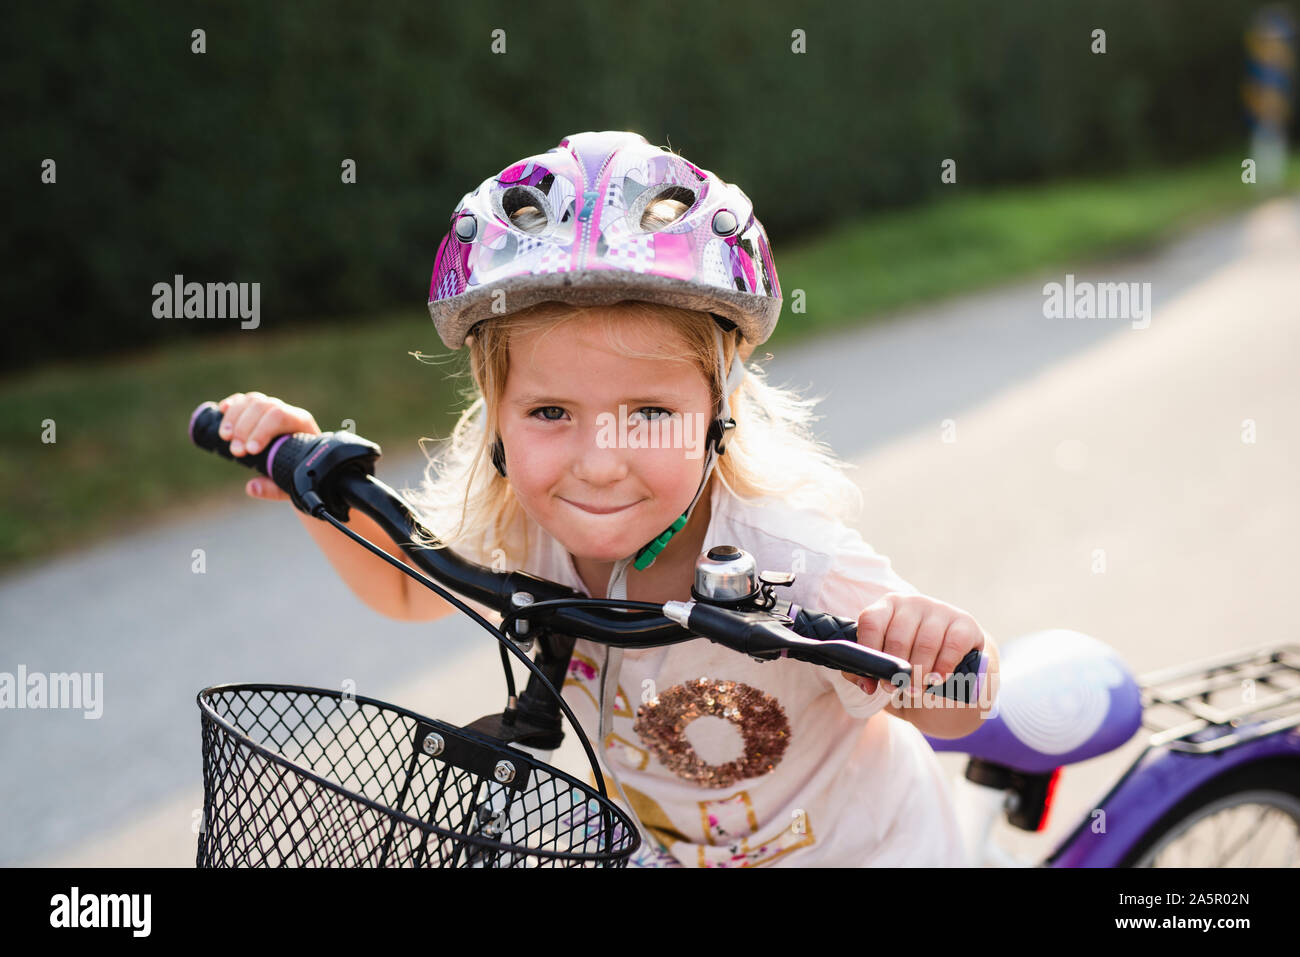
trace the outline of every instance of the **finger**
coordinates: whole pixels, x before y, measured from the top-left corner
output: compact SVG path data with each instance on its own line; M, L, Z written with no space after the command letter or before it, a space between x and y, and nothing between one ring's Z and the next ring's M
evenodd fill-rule
M921 604L906 600L901 600L896 602L893 614L886 630L882 650L886 653L910 661L913 643L925 611Z
M857 623L856 636L857 643L878 651L883 649L887 630L897 607L895 594L886 593L866 608L860 615ZM868 694L873 694L879 687L878 679L867 676L860 676L847 672L841 672L844 677L858 686Z
M304 408L291 406L286 406L287 411L293 415L299 422L296 430L315 434L321 434L322 432L312 414Z
M886 632L896 608L894 596L888 593L862 611L858 620L856 639L858 643L878 651L883 649Z
M284 407L277 404L264 409L263 413L244 440L244 448L247 454L257 454L276 436L289 432L297 431L295 417Z
M944 647L946 632L953 618L945 609L933 609L922 618L918 627L909 659L913 667L913 681L919 687L927 687L934 682L929 678L935 669L936 661Z
M249 400L259 398L266 398L261 392L236 392L219 401L217 405L218 409L224 413L229 412L232 407L239 408L244 406Z
M945 634L943 647L934 664L933 670L939 674L944 681L948 680L961 660L973 649L985 647L983 631L975 620L968 615L962 615L953 619L949 624Z
M902 598L897 601L894 612L886 632L882 650L886 653L910 662L913 643L922 618L925 612L924 605ZM905 675L900 677L899 688L906 693L920 677L914 674L909 678Z
M874 693L878 686L878 681L874 678L866 676L860 676L845 671L841 671L841 675L847 680L857 686L866 693L870 694Z
M245 450L243 445L267 409L265 398L260 399L252 398L253 394L249 393L250 401L242 407L238 416L234 422L230 444L231 455L242 455Z
M271 480L264 478L255 478L246 483L246 493L252 497L270 501L288 500L289 496L281 490Z
M222 438L228 441L233 433L233 427L245 401L244 393L235 393L223 400L219 405L223 415L219 428L219 433Z

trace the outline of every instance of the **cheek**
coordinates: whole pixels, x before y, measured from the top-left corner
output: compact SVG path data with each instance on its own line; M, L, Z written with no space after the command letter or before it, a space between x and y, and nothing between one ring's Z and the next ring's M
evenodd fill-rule
M507 451L507 471L509 480L520 499L531 504L540 504L567 475L581 451L570 444L570 437L550 434L525 424L501 428ZM701 479L704 459L698 448L687 450L680 448L624 449L630 479L665 504L693 495Z
M689 458L681 448L660 450L638 450L634 467L642 481L656 492L658 497L668 499L693 494L702 476L703 458Z
M566 468L568 456L563 443L552 438L530 434L526 428L503 433L507 454L507 475L517 492L533 494L548 487Z

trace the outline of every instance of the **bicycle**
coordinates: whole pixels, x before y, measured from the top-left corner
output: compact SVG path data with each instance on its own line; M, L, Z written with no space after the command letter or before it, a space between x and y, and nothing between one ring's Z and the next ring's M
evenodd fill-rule
M189 418L192 443L268 476L306 513L325 521L466 613L498 639L508 692L505 709L459 728L370 698L290 685L227 685L201 690L205 792L197 866L625 866L640 844L637 822L611 800L592 745L559 693L576 639L641 649L703 637L763 661L783 656L908 687L914 678L910 662L856 644L856 622L792 605L776 596L794 575L756 569L749 554L733 546L716 546L699 559L691 601L659 604L587 598L564 586L517 571L498 572L463 559L448 549L420 549L411 540L419 524L399 494L373 476L380 447L350 432L281 435L256 455L233 456L217 432L222 416L214 403L204 402ZM1246 807L1280 811L1300 835L1300 646L1280 643L1135 678L1113 648L1084 634L1057 629L1010 641L1002 648L1000 688L993 709L975 732L961 739L926 739L936 751L965 752L977 813L971 840L975 864L1026 865L992 845L988 834L997 815L1028 831L1044 829L1062 767L1120 748L1144 725L1156 733L1098 807L1114 825L1099 832L1084 818L1038 866L1148 866L1169 863L1207 823ZM922 690L968 703L978 698L985 659L975 649L944 682ZM546 762L563 739L563 718L574 728L592 770L595 790ZM403 549L418 572L347 527L351 507L369 516ZM1246 679L1275 692L1228 708L1211 699ZM501 614L502 626L493 627L458 595ZM524 691L517 694L510 656L530 671ZM1187 719L1162 726L1152 712L1172 708Z

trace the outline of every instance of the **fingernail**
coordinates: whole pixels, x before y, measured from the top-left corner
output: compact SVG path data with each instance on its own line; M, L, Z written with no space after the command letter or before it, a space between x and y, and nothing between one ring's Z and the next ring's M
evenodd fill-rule
M231 451L237 454L243 452L243 445L242 441L237 439L231 442L230 447Z
M247 488L250 494L259 495L261 491L260 483L254 480L248 483Z
M256 453L258 450L259 444L254 440L250 440L246 448L249 453Z

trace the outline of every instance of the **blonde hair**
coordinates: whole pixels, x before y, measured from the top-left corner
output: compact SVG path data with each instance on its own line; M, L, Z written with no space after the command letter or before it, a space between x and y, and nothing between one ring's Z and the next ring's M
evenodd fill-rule
M550 301L475 325L469 337L469 364L474 386L448 442L429 459L420 488L403 492L415 515L436 537L415 536L417 546L459 548L485 561L503 559L508 567L519 567L530 549L533 530L508 481L492 465L491 452L499 433L498 414L509 371L510 343L516 336L593 316L601 320L611 346L623 355L691 363L708 382L717 415L724 385L718 369L727 369L737 348L743 361L753 350L735 330L723 334L723 357L720 365L714 320L707 313L627 299L611 306L582 307ZM728 399L735 426L710 478L744 500L777 498L796 507L810 508L846 522L854 520L862 507L860 489L843 473L848 466L812 434L813 408L819 400L768 384L763 369L750 363L740 385ZM661 336L666 323L681 345L653 353L633 351L621 334L639 328ZM651 206L667 207L660 217L675 213L669 204L685 206L668 198Z

